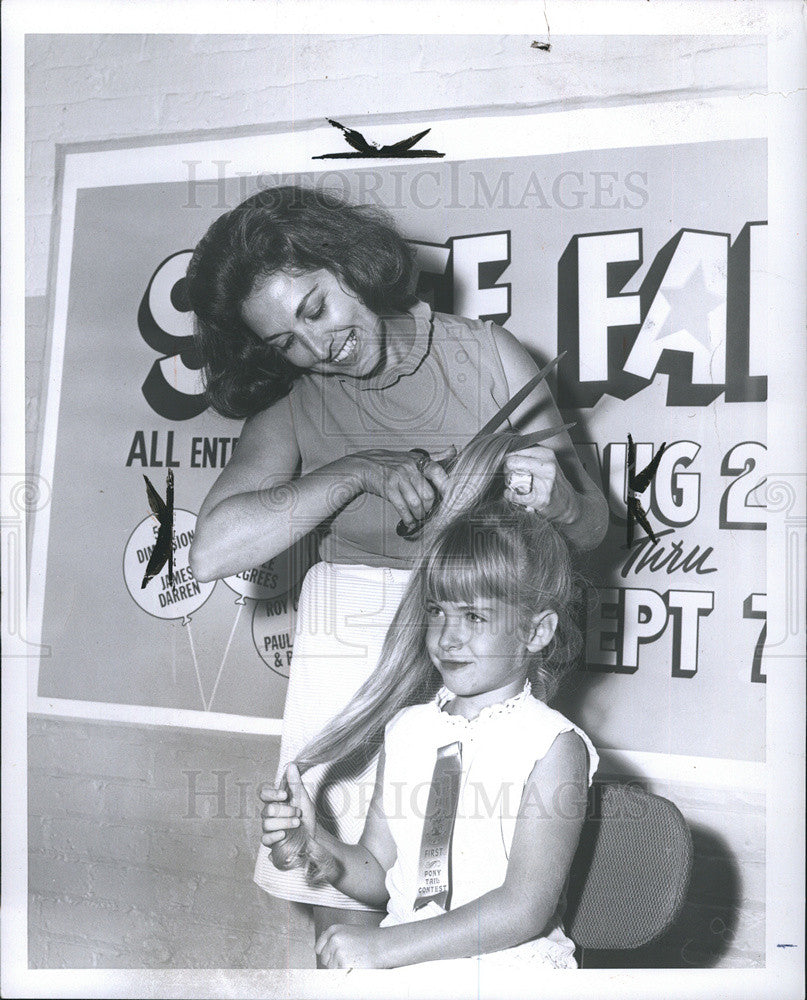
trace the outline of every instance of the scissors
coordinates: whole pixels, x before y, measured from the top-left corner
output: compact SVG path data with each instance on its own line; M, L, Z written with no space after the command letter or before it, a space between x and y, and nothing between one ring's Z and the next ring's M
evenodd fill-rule
M462 450L464 451L479 440L494 433L530 394L556 367L565 354L564 351L545 366L532 378L479 430ZM515 437L507 451L510 452L533 446L574 426L574 421L554 426L535 433ZM435 504L430 512L423 518L410 525L401 520L395 529L399 537L411 539L417 535L439 505ZM413 448L411 452L419 456L419 466L430 460L430 455L425 449ZM446 459L438 463L448 473L459 457L459 454L450 459Z

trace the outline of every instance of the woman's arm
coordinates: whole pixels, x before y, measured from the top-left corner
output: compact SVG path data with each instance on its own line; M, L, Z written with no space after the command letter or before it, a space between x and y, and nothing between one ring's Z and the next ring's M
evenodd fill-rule
M235 452L206 497L199 512L190 552L190 565L195 578L204 581L216 579L259 565L285 550L313 526L295 522L291 506L292 496L282 488L290 483L299 466L300 458L288 399L282 399L266 410L247 420L242 429ZM311 496L308 504L314 512L321 507L321 520L328 516L326 498Z
M567 538L582 550L592 549L602 541L607 530L609 517L607 501L583 467L567 432L563 432L532 449L510 455L505 466L515 471L522 467L534 475L537 502L535 506L557 525ZM525 347L506 329L493 325L492 330L505 373L511 398L539 369ZM545 380L516 411L510 419L512 426L521 433L530 433L564 423Z
M573 859L585 815L588 789L587 751L580 737L573 733L559 734L546 756L536 764L524 788L504 883L476 900L433 918L386 928L370 929L337 925L327 930L317 943L317 951L327 968L343 968L364 963L389 968L443 959L462 958L509 948L538 936L553 916Z
M200 508L190 554L191 570L201 582L224 577L259 565L275 557L363 492L375 493L391 502L404 522L413 523L423 517L445 485L446 473L434 460L420 472L415 455L376 449L347 456L303 476L295 478L301 459L293 424L290 402L286 397L245 422L235 453Z

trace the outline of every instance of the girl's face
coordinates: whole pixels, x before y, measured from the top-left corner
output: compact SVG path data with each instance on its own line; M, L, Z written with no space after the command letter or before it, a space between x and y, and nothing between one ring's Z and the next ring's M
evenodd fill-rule
M373 374L383 365L385 355L382 321L364 305L355 294L342 286L334 274L325 269L299 274L280 272L258 281L241 306L242 318L254 333L277 350L285 359L298 368L323 374L335 374L362 379Z
M538 648L520 626L518 613L512 606L494 599L480 598L471 604L441 601L429 599L426 604L426 644L431 661L441 675L444 685L457 696L466 698L490 694L492 702L508 697L523 686L527 670L527 654Z

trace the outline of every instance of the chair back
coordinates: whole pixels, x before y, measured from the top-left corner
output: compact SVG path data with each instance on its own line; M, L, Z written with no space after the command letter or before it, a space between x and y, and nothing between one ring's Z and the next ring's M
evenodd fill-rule
M573 864L567 894L567 907L564 925L569 936L582 948L603 949L632 949L648 943L663 934L677 918L686 897L692 865L693 850L691 834L681 813L673 803L632 784L596 784L592 789L589 812Z

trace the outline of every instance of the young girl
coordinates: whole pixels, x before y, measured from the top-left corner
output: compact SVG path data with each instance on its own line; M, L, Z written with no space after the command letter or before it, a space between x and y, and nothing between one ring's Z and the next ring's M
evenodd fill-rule
M587 735L546 704L556 689L561 669L575 654L580 639L571 619L572 577L567 546L548 522L501 497L503 461L512 443L511 435L494 435L461 454L440 509L431 525L424 555L414 570L386 640L378 667L347 707L287 770L287 787L263 786L263 838L278 868L306 865L311 881L326 881L361 902L388 910L379 928L333 924L315 943L322 966L382 968L471 959L503 965L527 963L574 969L574 947L561 928L565 885L585 814L587 790L599 759ZM365 828L357 845L344 843L328 832L299 774L325 762L337 771L365 767L380 748L377 776Z

